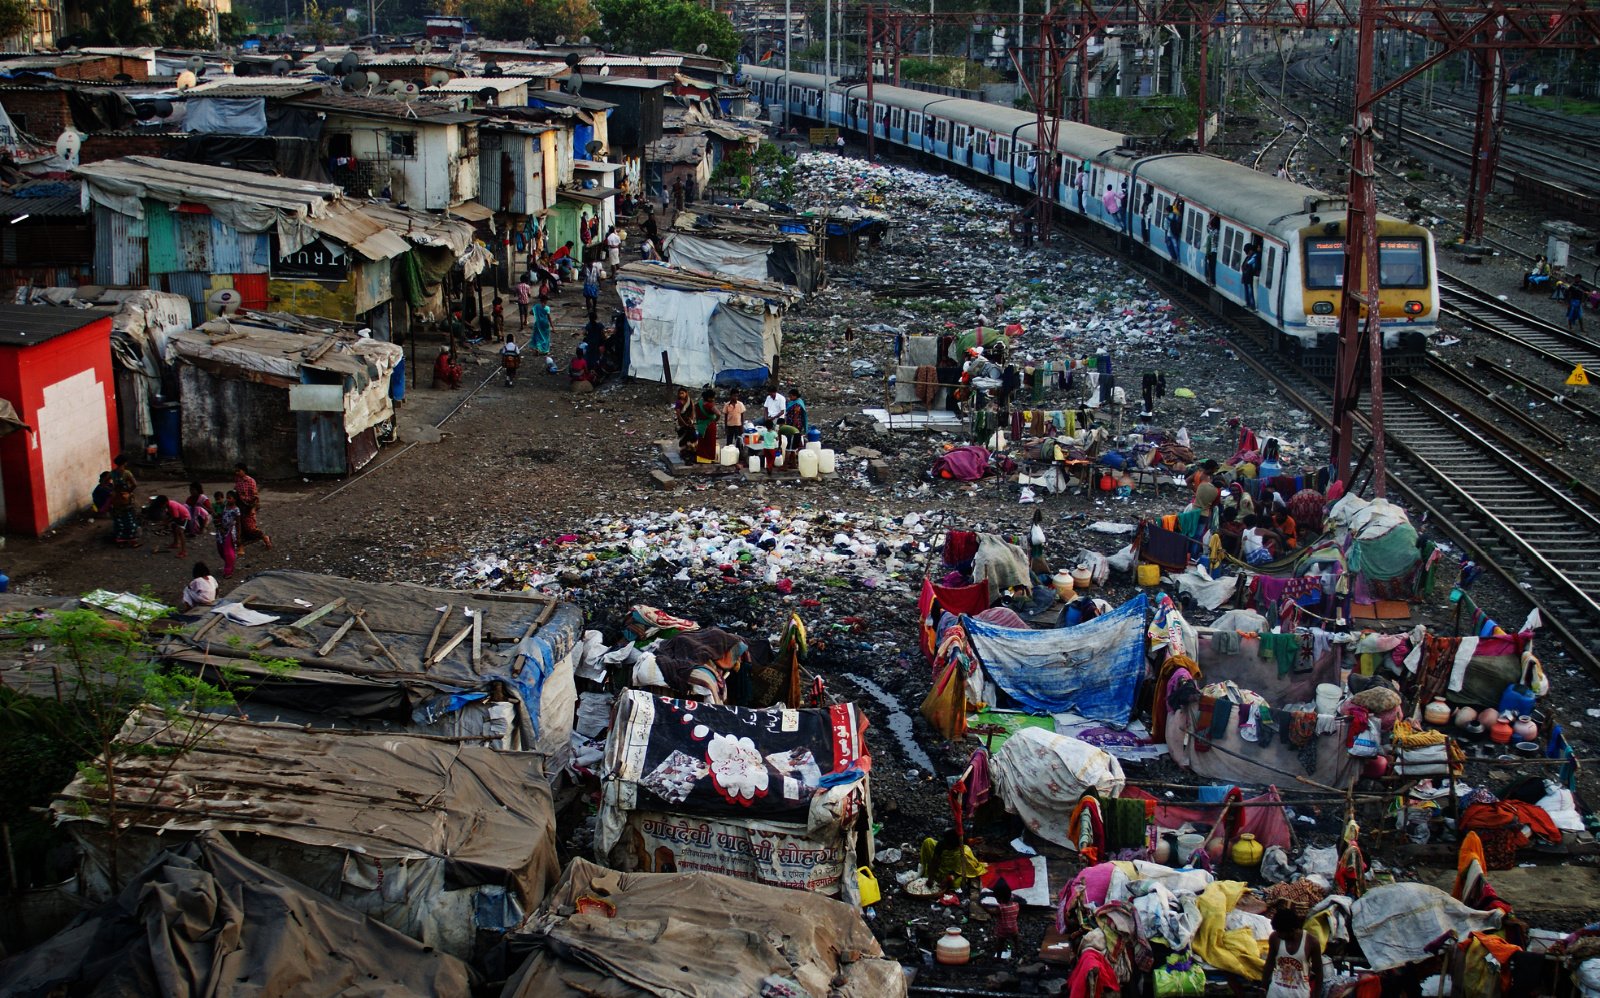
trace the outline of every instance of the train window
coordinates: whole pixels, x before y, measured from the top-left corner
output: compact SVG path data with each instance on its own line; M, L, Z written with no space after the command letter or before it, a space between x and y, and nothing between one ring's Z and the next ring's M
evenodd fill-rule
M923 115L919 113L910 115L909 128L910 134L921 136L923 129Z
M1265 261L1263 272L1263 281L1266 288L1270 290L1273 286L1276 267L1278 249L1274 246L1266 248Z
M1033 165L1029 162L1032 155L1032 149L1028 144L1018 141L1015 146L1015 164L1019 167L1027 169L1031 169Z
M1220 262L1223 268L1236 271L1241 270L1246 239L1244 231L1227 225L1224 230Z
M1007 138L998 139L996 146L996 155L998 159L1005 160L1009 160L1011 156L1011 140Z
M1207 218L1205 214L1197 209L1190 207L1186 212L1183 242L1192 247L1200 247L1203 241L1203 235L1207 222Z
M1389 288L1425 288L1428 284L1425 249L1422 240L1417 238L1383 238L1379 240L1380 285Z
M1172 200L1167 194L1159 193L1156 196L1154 205L1155 219L1164 220L1167 216Z
M1311 290L1340 288L1343 282L1345 265L1345 246L1342 238L1308 239L1305 244L1305 287Z
M945 119L936 119L935 141L940 142L945 142L949 141L950 133L950 122Z
M901 108L894 108L891 112L890 120L892 128L899 129L904 127L905 121L905 111Z
M885 105L879 104L874 104L874 119L876 123L881 124L885 121L888 109Z

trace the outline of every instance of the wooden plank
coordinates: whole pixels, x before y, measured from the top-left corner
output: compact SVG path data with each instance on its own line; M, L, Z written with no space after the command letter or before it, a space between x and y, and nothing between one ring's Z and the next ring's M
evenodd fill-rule
M472 633L473 625L469 623L443 646L430 660L433 665L440 662Z
M550 604L560 602L558 597L532 592L518 592L514 593L482 591L473 591L469 595L472 599L493 602L504 602Z
M317 657L326 657L346 634L357 620L356 616L352 614L335 630L334 634L317 649Z
M481 660L482 654L483 611L475 609L472 613L472 661L475 668Z
M532 635L550 619L553 615L557 605L557 600L552 598L539 615L527 628L517 643L518 645ZM523 658L517 658L513 675L519 675L523 664Z
M330 613L343 607L346 603L346 597L339 597L293 622L288 626L299 629L303 629Z
M386 646L374 633L364 621L364 610L359 610L354 613L354 618L367 636L376 644L383 655L397 670L405 671Z
M425 666L433 654L443 628L453 609L453 604L447 604L444 608L432 631L430 638L422 657Z

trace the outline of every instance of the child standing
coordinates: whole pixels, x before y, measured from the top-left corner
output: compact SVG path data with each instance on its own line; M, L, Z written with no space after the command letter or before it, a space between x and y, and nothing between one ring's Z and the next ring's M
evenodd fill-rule
M771 476L779 450L779 435L771 419L763 420L760 439L760 448L766 473Z
M519 317L519 328L526 329L528 322L533 293L533 289L528 279L528 275L524 275L523 279L519 280L515 290L517 301Z
M213 517L217 548L223 563L224 578L229 578L234 573L238 550L238 525L240 514L235 493L229 492L226 497L219 491L214 494L213 501L219 512Z
M500 295L496 294L492 302L492 310L494 330L497 338L504 336L504 300Z
M1011 889L1005 878L999 878L994 885L993 892L998 904L993 913L993 927L991 935L995 958L1008 958L1013 944L1019 935L1018 920L1021 905L1014 900Z

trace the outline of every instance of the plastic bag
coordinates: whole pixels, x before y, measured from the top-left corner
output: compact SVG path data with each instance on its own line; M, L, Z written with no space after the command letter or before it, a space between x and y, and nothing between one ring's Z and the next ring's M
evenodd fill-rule
M1365 729L1356 734L1348 749L1348 754L1355 758L1372 758L1378 754L1382 741L1382 736L1380 724L1377 717L1369 718Z
M1166 964L1154 970L1155 994L1160 998L1174 998L1178 996L1201 996L1205 994L1206 982L1204 971L1187 956L1174 953L1168 956Z

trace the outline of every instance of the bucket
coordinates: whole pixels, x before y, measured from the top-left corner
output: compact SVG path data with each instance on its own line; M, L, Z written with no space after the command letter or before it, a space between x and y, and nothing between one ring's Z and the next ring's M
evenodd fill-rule
M1535 702L1535 697L1529 687L1519 683L1515 683L1507 686L1497 706L1501 714L1512 714L1520 716L1532 712Z
M1342 690L1338 685L1323 683L1316 686L1315 701L1317 713L1321 715L1333 715L1342 699Z
M1175 861L1182 865L1190 865L1193 854L1203 846L1206 836L1199 833L1184 833L1177 836L1177 853Z
M1142 563L1137 566L1136 573L1136 580L1138 585L1146 587L1154 587L1160 585L1161 566L1149 563Z
M748 459L748 470L753 473L759 473L762 469L762 456L755 454L751 454Z
M719 452L719 461L721 466L732 466L737 464L739 459L739 448L734 445L724 445Z
M1233 789L1233 785L1202 785L1197 788L1198 792L1198 800L1200 804L1214 805L1223 803L1229 791Z
M808 449L798 452L798 469L800 477L804 479L814 479L818 477L819 456L817 451Z
M860 896L860 906L865 908L878 903L881 899L881 890L870 868L866 866L862 866L857 869L858 888Z

